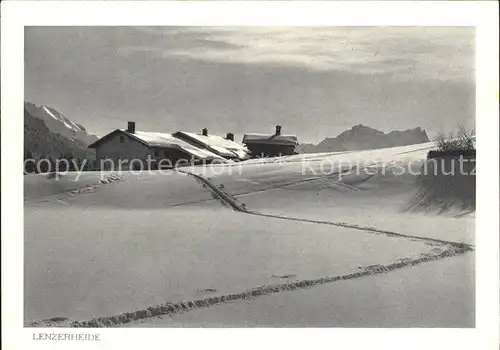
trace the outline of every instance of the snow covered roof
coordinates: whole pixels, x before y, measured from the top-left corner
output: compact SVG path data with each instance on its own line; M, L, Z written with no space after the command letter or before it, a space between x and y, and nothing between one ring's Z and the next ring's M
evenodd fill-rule
M266 144L287 145L298 145L298 138L294 135L261 134L253 133L250 134L245 134L243 138L243 143L246 144L252 143L253 144Z
M171 134L154 132L145 132L137 131L132 134L125 130L121 130L130 136L141 140L146 143L151 147L174 148L182 149L190 154L195 156L201 159L222 159L224 158L208 150L198 148L176 137Z
M227 139L221 136L215 135L202 135L194 133L188 132L179 131L173 135L179 137L186 139L190 139L205 146L209 150L224 157L236 157L240 159L245 159L249 158L249 150L243 145L233 141Z
M185 144L185 142L174 137L170 134L166 133L150 132L146 132L138 131L131 133L126 130L121 130L121 131L134 138L140 139L152 147L173 147L180 144Z

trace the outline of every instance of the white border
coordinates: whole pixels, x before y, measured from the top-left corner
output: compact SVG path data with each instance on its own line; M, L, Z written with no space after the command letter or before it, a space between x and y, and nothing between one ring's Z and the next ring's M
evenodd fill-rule
M83 2L11 1L2 3L1 42L2 176L2 343L5 349L86 348L107 349L135 347L221 348L302 348L311 347L365 349L380 346L386 349L498 349L499 315L499 187L498 44L498 6L496 1L475 2L377 2L373 1L335 2L142 2L95 1ZM100 329L102 341L95 343L57 342L33 342L31 329L23 329L23 262L23 180L22 176L23 84L23 53L24 27L30 25L226 25L319 26L370 25L473 26L477 26L477 122L478 148L476 258L476 329L470 329L279 329Z

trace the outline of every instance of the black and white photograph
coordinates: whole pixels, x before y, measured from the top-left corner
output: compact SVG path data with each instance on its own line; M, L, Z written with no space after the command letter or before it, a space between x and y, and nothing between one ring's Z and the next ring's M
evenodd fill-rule
M30 326L127 327L425 327L474 327L475 109L474 28L369 28L103 27L29 27L25 29L25 233L25 323Z
M477 189L476 143L485 147L478 131L477 56L478 31L475 26L427 25L316 25L164 25L27 25L23 27L23 107L22 244L22 322L35 341L48 340L55 329L65 328L64 340L72 340L72 328L126 328L129 333L140 329L219 328L355 328L474 329L478 324L477 255L479 234L476 217ZM100 333L82 333L96 338Z

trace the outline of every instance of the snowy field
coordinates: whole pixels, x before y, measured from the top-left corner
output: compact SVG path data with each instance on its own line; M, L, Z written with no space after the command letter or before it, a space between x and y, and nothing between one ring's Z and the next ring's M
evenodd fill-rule
M211 326L295 326L394 327L418 326L441 327L474 327L474 252L458 251L456 243L474 244L474 211L458 202L442 211L408 209L418 189L416 175L396 173L400 168L420 170L432 143L372 151L300 155L274 159L263 159L209 167L185 168L181 171L202 175L205 183L188 174L175 171L113 174L96 172L83 173L76 182L76 174L67 174L58 178L36 175L25 175L25 324L57 326L74 321L84 322L102 317L113 319L112 324L132 327ZM167 303L184 305L185 300L191 306L157 315L141 311ZM258 288L267 291L249 300L237 299ZM375 268L385 267L369 277L359 273ZM318 285L303 289L305 281L313 281ZM231 203L243 210L233 211ZM370 169L369 174L355 169ZM337 280L339 276L351 276L343 280ZM103 322L90 325L108 325Z
M273 327L279 326L294 327L367 327L371 328L384 327L449 327L467 328L474 325L475 296L474 283L474 253L464 256L426 263L417 267L395 271L390 274L356 279L336 284L327 284L309 289L275 294L252 300L231 302L207 308L198 309L171 317L155 318L123 325L127 327Z

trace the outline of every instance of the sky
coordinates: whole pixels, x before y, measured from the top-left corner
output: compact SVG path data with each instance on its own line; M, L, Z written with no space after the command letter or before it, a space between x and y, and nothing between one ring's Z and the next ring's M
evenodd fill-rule
M172 133L179 130L199 132L205 127L212 133L223 135L233 131L238 139L245 133L272 133L276 124L282 125L282 133L298 135L299 141L318 143L326 137L333 137L359 123L387 132L418 127L426 129L431 139L434 133L456 131L458 123L472 128L475 122L475 34L473 28L460 27L25 27L25 101L51 106L69 118L102 136L117 128L125 128L128 121L136 121L136 130Z

